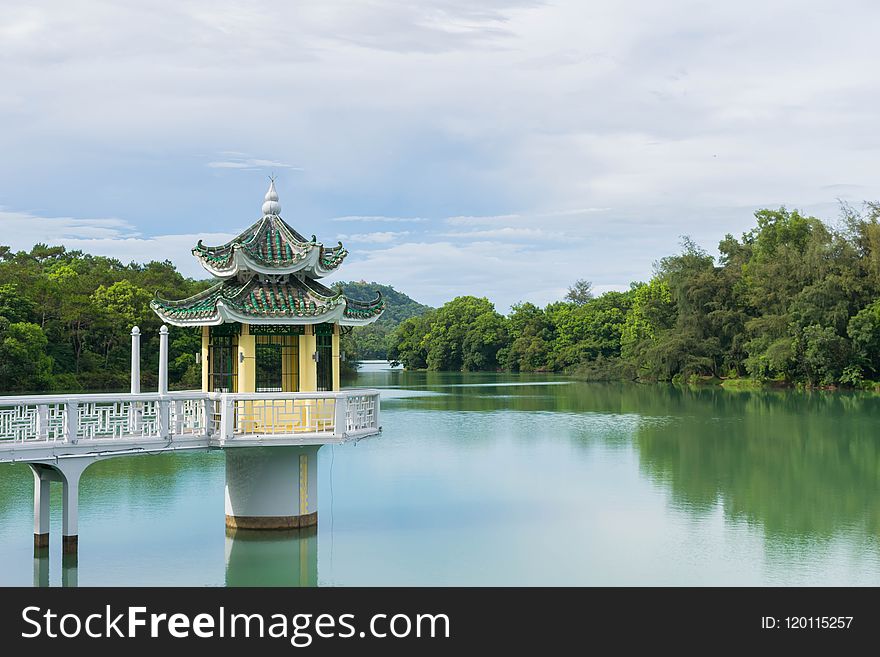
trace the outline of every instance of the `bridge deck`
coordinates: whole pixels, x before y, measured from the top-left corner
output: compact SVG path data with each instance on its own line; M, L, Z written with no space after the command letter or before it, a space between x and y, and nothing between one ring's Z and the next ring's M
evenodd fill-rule
M51 459L148 454L182 450L245 447L336 444L376 434L379 430L379 391L358 389L321 393L224 393L178 392L161 395L157 393L0 397L0 462L44 462Z

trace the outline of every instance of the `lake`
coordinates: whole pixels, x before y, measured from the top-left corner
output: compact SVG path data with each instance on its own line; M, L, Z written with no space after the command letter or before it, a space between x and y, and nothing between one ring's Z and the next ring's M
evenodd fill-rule
M548 375L474 374L407 372L372 363L348 385L382 388L382 436L320 450L318 530L302 534L227 534L224 525L224 455L219 451L110 459L88 469L81 482L79 563L64 567L60 550L60 485L53 485L52 542L48 558L32 558L32 477L26 465L0 465L0 585L10 585L242 585L880 585L880 397L864 393L740 392L655 385L581 383Z

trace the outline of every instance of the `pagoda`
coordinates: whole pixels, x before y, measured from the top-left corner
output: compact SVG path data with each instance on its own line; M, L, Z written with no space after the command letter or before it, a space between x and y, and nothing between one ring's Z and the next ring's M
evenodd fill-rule
M319 279L336 271L348 253L341 243L327 248L313 236L308 240L283 220L273 177L262 206L262 217L229 242L219 246L205 246L200 240L191 252L217 282L206 290L183 300L171 301L156 297L150 305L163 321L174 326L202 328L202 387L203 391L248 393L271 392L311 392L340 390L340 333L347 327L366 325L378 319L386 307L380 293L370 302L355 301L321 283Z

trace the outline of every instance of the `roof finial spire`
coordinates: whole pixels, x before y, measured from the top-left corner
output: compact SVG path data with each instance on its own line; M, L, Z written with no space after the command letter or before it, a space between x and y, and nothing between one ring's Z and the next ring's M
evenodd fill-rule
M278 195L275 188L275 175L269 176L270 183L269 188L264 198L264 202L262 206L262 212L264 216L269 215L280 215L281 210L281 206L278 200Z

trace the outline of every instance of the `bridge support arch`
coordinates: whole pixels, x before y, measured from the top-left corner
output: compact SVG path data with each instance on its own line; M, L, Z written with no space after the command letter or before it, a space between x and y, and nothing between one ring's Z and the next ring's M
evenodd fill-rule
M62 485L62 552L66 554L75 554L78 549L78 500L80 479L86 468L97 460L96 458L81 457L54 461L50 463L30 463L29 465L34 477L34 543L35 553L49 546L50 492L50 483L59 481Z

